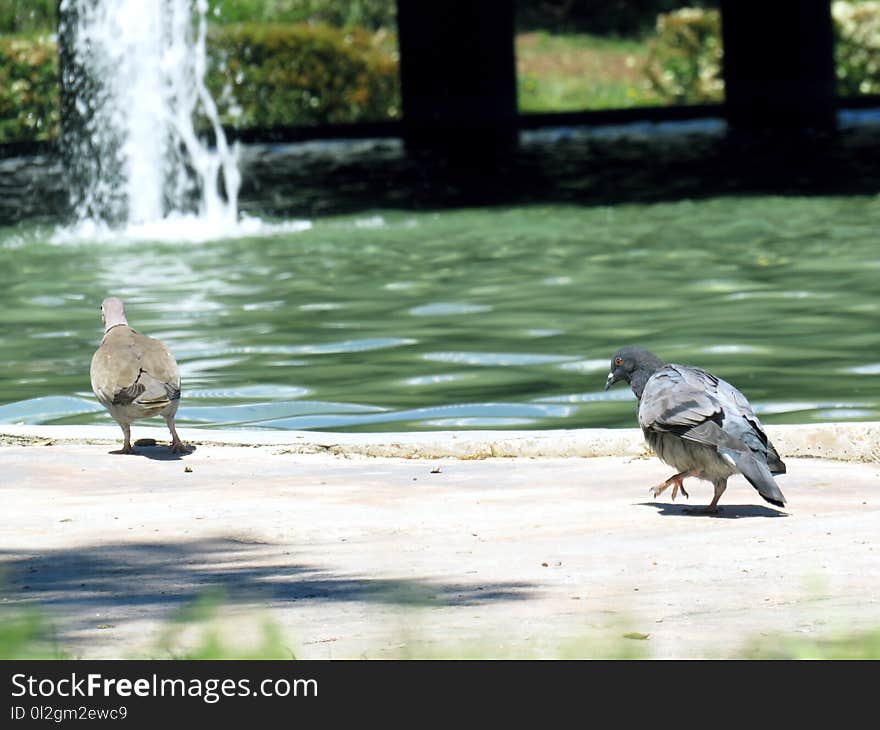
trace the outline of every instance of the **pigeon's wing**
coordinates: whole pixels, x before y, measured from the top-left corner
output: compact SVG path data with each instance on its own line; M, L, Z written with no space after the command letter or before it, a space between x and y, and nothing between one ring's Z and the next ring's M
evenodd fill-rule
M720 398L729 402L728 410L739 415L748 426L752 442L758 450L763 452L765 459L772 474L781 474L786 473L786 467L775 448L767 436L763 426L746 397L733 385L722 379L718 379L718 393ZM753 441L756 436L759 444Z
M718 379L703 370L668 364L649 379L643 391L638 413L639 423L643 430L674 433L684 439L716 447L744 450L748 447L733 435L726 432L722 426L725 414L723 405L717 395Z
M728 383L701 369L669 364L653 375L646 384L639 407L639 422L644 430L675 433L683 439L714 447L721 457L737 468L767 501L778 506L784 506L784 497L772 477L772 467L781 461L771 445L745 396Z

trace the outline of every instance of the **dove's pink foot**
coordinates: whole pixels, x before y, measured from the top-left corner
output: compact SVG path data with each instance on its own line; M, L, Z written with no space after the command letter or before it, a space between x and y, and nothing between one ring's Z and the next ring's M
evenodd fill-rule
M122 448L111 452L111 454L133 454L137 453L132 446L130 438L130 425L120 424L124 435L124 443Z
M173 418L166 418L166 422L172 437L172 440L169 448L172 453L190 454L194 449L190 446L185 444L180 438L176 430L174 423Z

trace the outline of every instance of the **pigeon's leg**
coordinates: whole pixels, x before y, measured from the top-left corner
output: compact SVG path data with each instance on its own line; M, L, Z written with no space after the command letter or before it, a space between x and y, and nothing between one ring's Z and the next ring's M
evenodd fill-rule
M710 504L704 508L700 509L699 512L709 514L714 514L718 512L717 504L720 498L726 489L727 485L727 479L714 483L714 489L715 491L714 496Z
M124 423L119 424L123 431L124 437L124 443L121 449L109 452L113 454L131 454L136 453L131 443L130 436L130 424Z
M165 416L166 422L172 437L170 448L171 453L189 453L192 451L192 447L188 446L182 442L176 430L173 416Z
M707 511L712 512L717 512L717 504L720 498L726 489L727 485L727 479L714 483L714 496L710 504L707 508Z
M674 502L679 490L687 499L689 496L683 486L683 480L688 477L696 477L700 475L700 470L687 470L674 475L658 486L654 487L650 490L655 498L659 496L664 491L671 486L673 487L672 496Z

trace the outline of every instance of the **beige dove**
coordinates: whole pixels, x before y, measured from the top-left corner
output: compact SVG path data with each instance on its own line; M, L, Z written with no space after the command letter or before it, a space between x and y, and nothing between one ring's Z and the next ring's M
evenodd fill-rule
M90 371L92 388L97 398L123 430L124 442L122 449L114 453L134 453L130 436L130 428L133 421L160 415L164 417L172 438L170 448L173 453L186 453L191 450L181 440L176 430L174 420L180 400L181 384L178 366L172 354L161 341L144 335L129 326L122 301L114 296L104 300L101 307L105 333L100 345L92 358Z

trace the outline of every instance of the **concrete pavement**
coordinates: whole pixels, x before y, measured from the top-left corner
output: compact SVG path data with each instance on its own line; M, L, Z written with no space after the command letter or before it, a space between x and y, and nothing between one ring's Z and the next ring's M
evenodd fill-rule
M111 455L119 440L116 428L0 426L0 493L4 517L0 529L6 607L38 606L53 619L61 651L83 657L168 656L160 645L170 616L205 592L220 587L226 593L218 620L233 640L246 643L265 618L279 626L290 651L303 658L417 656L598 656L632 648L654 657L736 656L747 643L788 635L820 636L880 626L880 423L771 428L789 471L777 479L790 504L783 511L766 504L741 476L731 480L718 518L696 514L687 508L709 503L711 485L689 479L690 500L650 497L648 488L669 476L669 468L644 452L638 431L423 434L335 434L182 430L183 439L199 442L194 454L172 459L163 446L145 447L140 455ZM167 432L136 427L134 437L153 436L167 444Z

